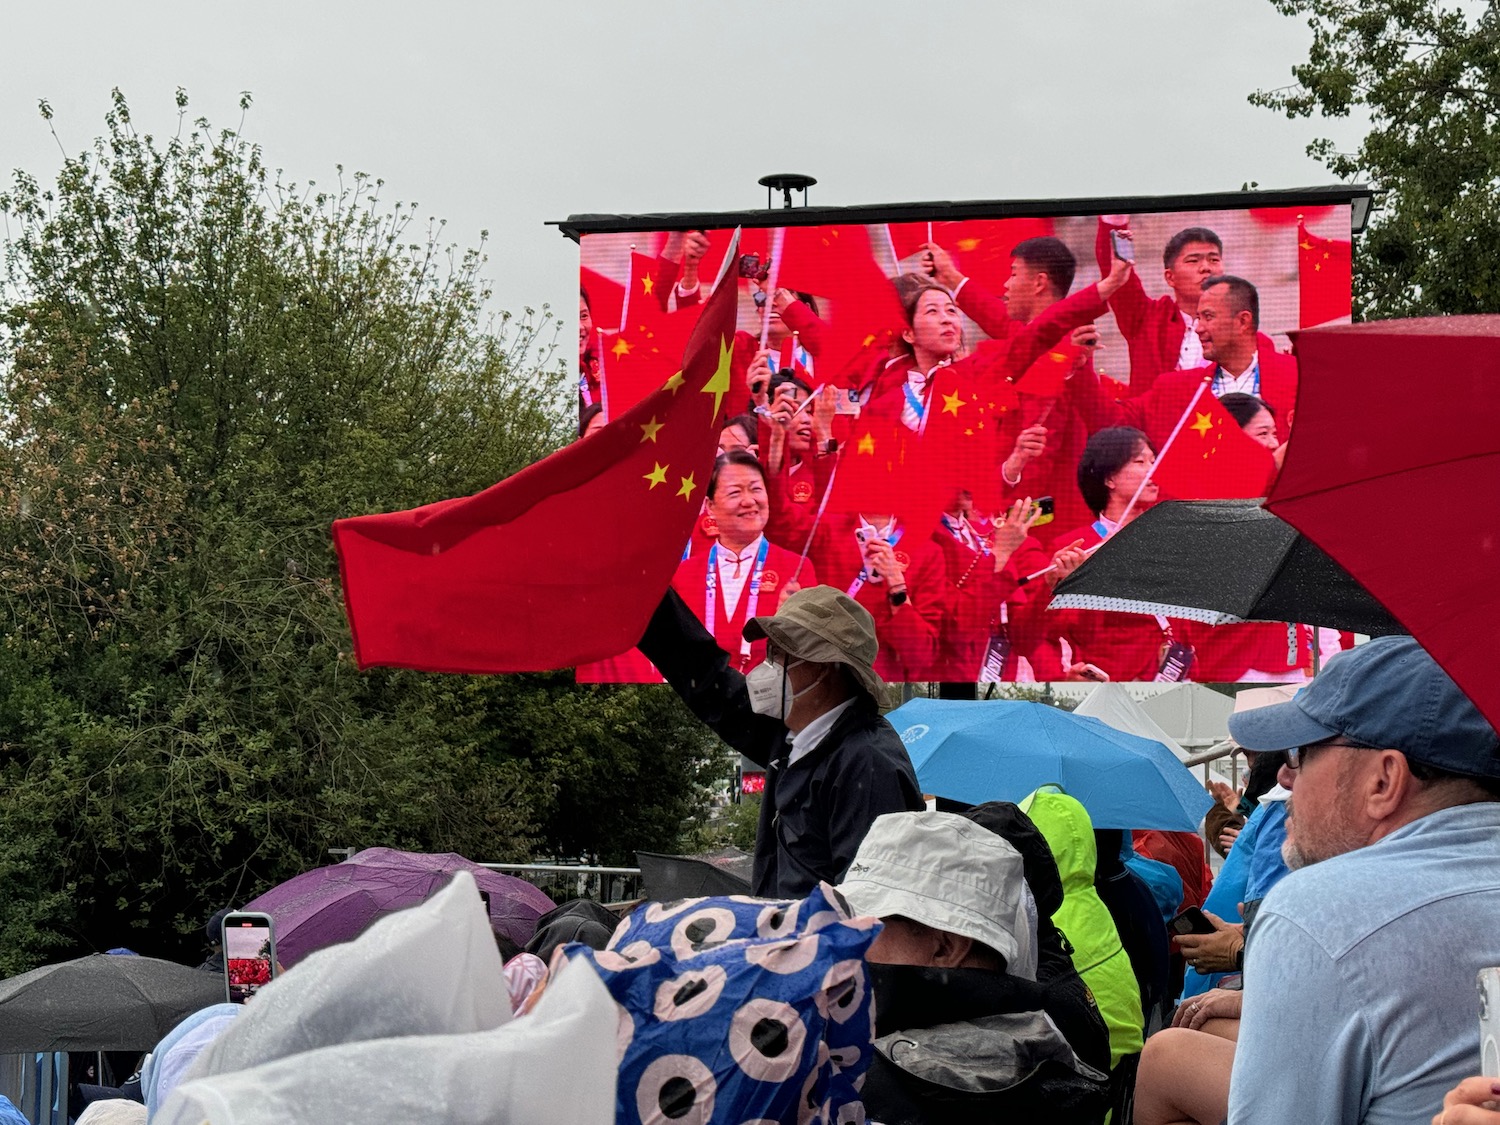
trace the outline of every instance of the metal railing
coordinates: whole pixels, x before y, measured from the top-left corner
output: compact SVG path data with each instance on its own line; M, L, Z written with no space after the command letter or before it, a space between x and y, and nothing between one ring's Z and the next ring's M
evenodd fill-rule
M643 896L640 868L568 864L540 863L485 863L480 866L524 879L540 888L556 901L578 898L590 898L603 903L617 903L633 901Z

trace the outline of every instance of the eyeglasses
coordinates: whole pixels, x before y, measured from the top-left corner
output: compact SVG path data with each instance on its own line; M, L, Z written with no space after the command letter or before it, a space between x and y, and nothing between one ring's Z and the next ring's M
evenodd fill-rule
M1341 747L1348 748L1356 748L1353 744L1330 738L1313 743L1287 749L1287 765L1294 770L1300 770L1305 764L1310 751Z

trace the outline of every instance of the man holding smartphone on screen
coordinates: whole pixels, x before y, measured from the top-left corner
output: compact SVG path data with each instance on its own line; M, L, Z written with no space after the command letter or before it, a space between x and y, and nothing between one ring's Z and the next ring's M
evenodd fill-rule
M1384 637L1337 656L1294 700L1230 716L1229 733L1246 750L1288 752L1279 780L1291 791L1287 861L1294 870L1263 899L1246 950L1243 1012L1230 1089L1229 1120L1234 1125L1427 1121L1449 1088L1475 1071L1479 1056L1475 979L1479 969L1500 964L1500 736L1434 660L1409 637Z

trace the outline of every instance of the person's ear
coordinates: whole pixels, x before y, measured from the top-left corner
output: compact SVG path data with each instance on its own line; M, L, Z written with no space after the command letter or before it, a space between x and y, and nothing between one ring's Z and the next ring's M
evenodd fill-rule
M1359 782L1364 790L1364 811L1370 819L1378 821L1387 819L1399 812L1417 788L1417 783L1404 754L1394 749L1369 752L1370 758Z
M915 341L914 330L910 327L906 327L901 334L901 339L909 345L914 345Z
M968 958L974 943L972 938L933 928L932 932L937 936L937 943L932 958L932 964L938 967L947 968L959 967Z

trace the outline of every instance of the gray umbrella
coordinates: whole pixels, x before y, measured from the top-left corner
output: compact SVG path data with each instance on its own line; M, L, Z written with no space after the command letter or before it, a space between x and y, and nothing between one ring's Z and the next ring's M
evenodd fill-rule
M70 1051L144 1051L152 1049L166 1033L189 1014L225 1000L224 977L159 959L134 956L96 954L71 961L43 967L0 981L0 1053Z
M1248 621L1294 622L1375 635L1407 632L1385 608L1328 555L1285 522L1261 508L1259 500L1170 501L1156 505L1115 534L1057 588L1049 608L1109 610L1179 617L1215 625Z

